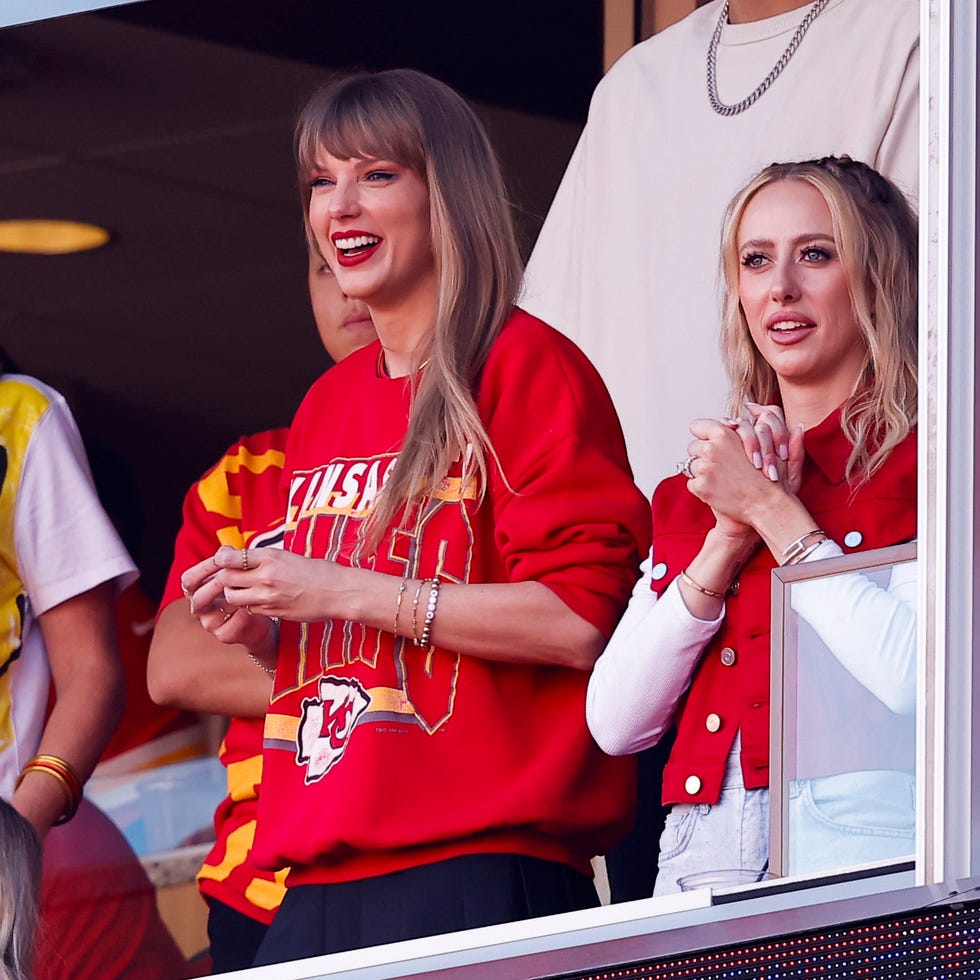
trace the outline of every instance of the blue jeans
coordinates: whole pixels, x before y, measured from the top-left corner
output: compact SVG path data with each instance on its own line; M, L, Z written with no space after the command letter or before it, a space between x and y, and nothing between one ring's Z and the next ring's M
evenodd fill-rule
M790 784L789 817L789 873L794 875L836 870L865 863L911 856L915 848L915 790L913 773L897 770L876 770L855 772L795 781Z
M653 895L665 895L679 892L678 879L692 873L717 870L746 868L762 872L767 863L769 850L769 791L765 789L745 790L740 765L740 741L738 737L729 756L720 798L717 804L675 804L668 815L660 843L659 869Z

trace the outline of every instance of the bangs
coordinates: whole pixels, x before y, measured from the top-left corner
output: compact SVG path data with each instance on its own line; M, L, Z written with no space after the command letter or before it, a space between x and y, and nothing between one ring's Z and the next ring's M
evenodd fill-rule
M420 124L414 105L375 83L376 76L364 75L348 79L340 85L328 87L309 103L299 122L296 134L296 162L301 179L315 170L324 151L339 159L384 159L409 167L425 179L426 171Z

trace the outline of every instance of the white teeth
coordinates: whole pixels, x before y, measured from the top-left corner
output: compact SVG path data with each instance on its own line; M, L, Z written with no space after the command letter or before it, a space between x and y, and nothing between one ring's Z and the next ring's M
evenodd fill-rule
M380 238L363 235L349 238L336 239L334 243L337 248L343 251L374 245L380 243Z
M772 325L770 329L778 331L787 331L802 328L806 328L812 326L811 324L799 321L780 321Z

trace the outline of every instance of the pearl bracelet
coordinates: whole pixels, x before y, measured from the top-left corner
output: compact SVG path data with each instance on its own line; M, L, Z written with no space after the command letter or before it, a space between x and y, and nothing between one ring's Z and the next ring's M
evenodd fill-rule
M421 636L414 642L417 646L426 648L430 646L430 639L432 627L435 617L441 583L438 578L433 578L430 584L430 591L424 619L424 624Z

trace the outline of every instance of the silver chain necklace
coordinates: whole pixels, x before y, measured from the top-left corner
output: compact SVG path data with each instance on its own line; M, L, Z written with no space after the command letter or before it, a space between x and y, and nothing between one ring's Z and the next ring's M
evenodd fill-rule
M807 31L820 12L826 7L830 0L816 0L811 7L795 31L787 47L771 71L753 92L739 102L731 105L723 103L719 97L717 87L717 51L723 28L727 20L730 0L725 0L714 32L709 45L706 62L708 99L713 110L725 117L736 115L744 111L756 102L769 88L782 72L794 55Z

